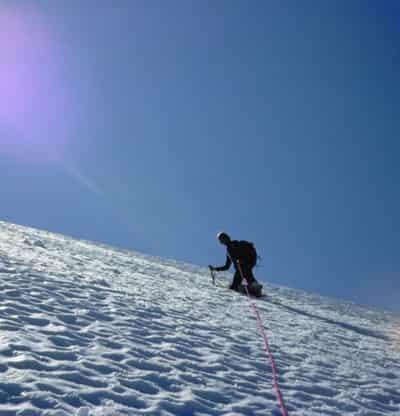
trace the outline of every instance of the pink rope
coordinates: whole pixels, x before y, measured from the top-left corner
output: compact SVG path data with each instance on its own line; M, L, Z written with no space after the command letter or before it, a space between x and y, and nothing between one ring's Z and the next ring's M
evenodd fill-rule
M277 380L277 373L275 363L272 354L270 350L268 339L266 333L260 314L255 304L251 299L250 294L248 288L248 283L247 279L243 274L239 259L237 262L239 271L243 281L247 296L250 306L253 310L256 316L257 325L264 341L265 351L269 360L272 371L272 380L274 389L275 389L279 405L281 410L282 416L289 416L285 406L283 398Z

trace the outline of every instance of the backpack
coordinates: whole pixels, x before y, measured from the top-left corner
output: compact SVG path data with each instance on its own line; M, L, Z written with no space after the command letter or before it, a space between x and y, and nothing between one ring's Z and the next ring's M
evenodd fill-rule
M237 258L248 265L252 267L256 265L258 257L257 252L255 248L253 243L243 240L235 242L236 247Z

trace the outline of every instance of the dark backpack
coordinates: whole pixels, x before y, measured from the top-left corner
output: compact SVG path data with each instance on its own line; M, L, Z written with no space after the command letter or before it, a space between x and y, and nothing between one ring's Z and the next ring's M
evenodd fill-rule
M253 243L243 240L235 242L235 250L237 254L237 258L241 261L250 266L253 267L256 265L258 257L256 250Z

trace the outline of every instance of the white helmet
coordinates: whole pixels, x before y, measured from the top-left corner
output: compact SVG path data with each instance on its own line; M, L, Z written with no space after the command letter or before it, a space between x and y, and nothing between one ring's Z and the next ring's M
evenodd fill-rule
M224 242L229 241L231 240L229 235L227 233L223 232L219 232L217 235L217 239L221 242L226 241Z

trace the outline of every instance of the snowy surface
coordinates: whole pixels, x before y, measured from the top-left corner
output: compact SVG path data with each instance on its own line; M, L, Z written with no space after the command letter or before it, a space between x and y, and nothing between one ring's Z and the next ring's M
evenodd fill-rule
M271 381L271 370L262 348L262 343L246 298L221 288L213 288L207 269L177 263L80 241L45 232L0 222L0 416L63 415L89 416L96 415L280 415ZM400 415L400 318L390 313L375 311L288 289L265 285L268 297L256 302L263 319L277 366L280 386L290 415Z

